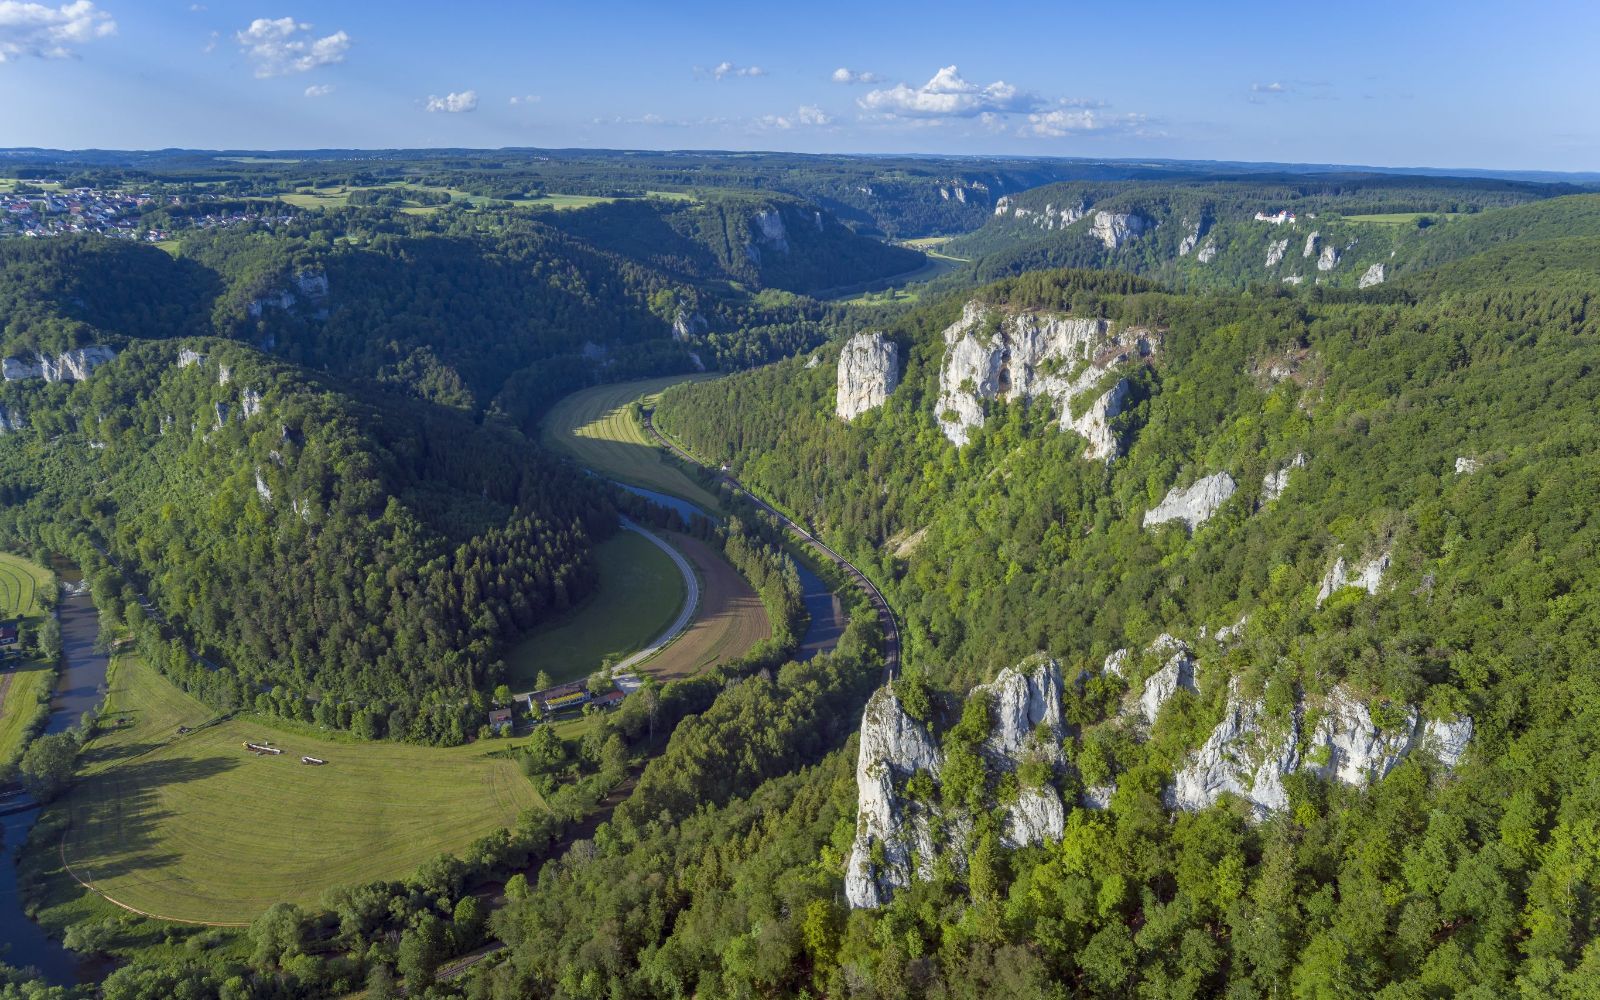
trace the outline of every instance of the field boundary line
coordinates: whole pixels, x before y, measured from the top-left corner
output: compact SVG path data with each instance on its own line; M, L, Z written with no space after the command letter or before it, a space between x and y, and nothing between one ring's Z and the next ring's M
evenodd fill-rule
M700 586L698 575L685 556L663 539L628 518L622 517L623 529L637 532L661 549L670 557L682 576L686 587L685 601L677 616L662 634L651 643L618 663L612 668L613 672L627 670L644 662L660 652L686 630L699 608L701 600Z
M58 848L63 869L82 887L94 893L113 905L138 915L167 922L199 926L231 928L242 928L251 926L251 922L207 921L174 917L143 910L116 899L94 885L86 881L75 872L68 861L65 852L65 834Z

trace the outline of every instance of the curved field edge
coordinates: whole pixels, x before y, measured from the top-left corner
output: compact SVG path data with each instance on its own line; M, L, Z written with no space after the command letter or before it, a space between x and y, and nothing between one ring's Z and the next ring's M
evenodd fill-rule
M592 387L565 397L553 406L542 423L543 443L573 457L578 463L608 477L685 500L711 513L719 508L718 498L675 464L673 458L654 445L628 411L628 404L635 401L649 402L671 385L716 377L709 375L677 375Z
M520 811L544 805L507 751L521 741L493 740L447 749L326 739L249 716L220 718L132 655L114 662L103 732L84 749L80 778L64 799L49 808L48 819L66 826L59 843L48 846L82 883L121 906L175 920L225 923L251 920L277 901L313 904L330 887L404 876L439 853L457 853L479 837L514 823ZM66 903L79 892L64 869L47 888L45 908ZM242 747L246 741L269 740L285 751L281 756L257 756ZM324 767L301 764L305 755L326 759Z
M55 670L35 660L20 659L0 665L0 766L19 756L54 682ZM54 577L48 570L18 556L0 552L0 620L20 619L28 630L37 629L43 620L43 608L40 602L41 594L54 587Z
M594 594L563 619L546 625L518 641L505 655L507 683L519 691L531 686L542 669L556 684L594 674L606 659L620 659L656 639L681 610L687 592L681 574L670 558L645 537L634 531L620 531L594 548L600 583Z
M680 533L667 533L665 537L686 556L695 569L701 583L700 608L688 629L658 654L640 665L639 669L664 681L692 675L744 655L757 643L771 636L771 627L759 596L735 569L702 541Z

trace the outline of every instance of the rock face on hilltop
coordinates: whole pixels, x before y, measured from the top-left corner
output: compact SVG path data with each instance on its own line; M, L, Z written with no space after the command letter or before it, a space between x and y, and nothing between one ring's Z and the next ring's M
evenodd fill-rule
M1265 266L1269 269L1278 265L1282 260L1287 252L1289 241L1285 239L1270 242L1265 261Z
M1151 225L1150 221L1142 216L1130 213L1116 213L1105 211L1096 211L1090 225L1090 234L1101 241L1106 250L1115 251L1131 240L1143 234Z
M946 437L959 447L968 441L972 429L983 426L986 400L1023 401L1047 399L1059 408L1061 429L1075 430L1089 440L1088 458L1112 458L1120 449L1109 422L1121 412L1132 386L1125 379L1103 388L1101 382L1118 366L1155 355L1160 339L1148 330L1131 328L1116 330L1102 318L1078 318L1052 313L1013 312L976 301L968 302L960 319L944 331L945 350L935 414ZM1073 398L1096 388L1100 392L1073 416Z
M1208 519L1214 512L1236 492L1237 484L1227 472L1220 472L1203 478L1184 488L1172 487L1160 504L1144 513L1143 526L1147 528L1174 521L1184 521L1191 531Z
M1364 272L1358 282L1358 287L1362 289L1381 284L1385 281L1385 265L1381 263L1374 263Z
M1471 717L1424 721L1414 706L1404 706L1398 726L1379 728L1366 705L1344 688L1336 688L1316 705L1298 702L1285 722L1268 723L1263 699L1243 699L1236 683L1230 686L1223 718L1200 749L1189 757L1169 792L1169 805L1192 812L1209 806L1226 792L1245 798L1258 820L1289 805L1282 779L1297 771L1310 771L1327 780L1364 788L1383 778L1412 753L1431 753L1447 770L1456 767L1474 732Z
M1348 587L1359 587L1375 595L1390 564L1390 554L1385 552L1359 565L1349 565L1343 556L1338 557L1323 579L1316 601L1318 607L1336 591Z
M864 332L853 337L845 344L839 359L837 373L836 414L842 419L848 421L883 404L898 385L900 374L897 344L881 332Z
M0 370L5 381L20 381L32 379L41 379L47 382L75 382L87 380L96 368L114 359L117 354L111 347L94 345L53 355L38 353L4 358L0 363Z
M1336 247L1330 245L1322 247L1316 266L1318 271L1325 272L1333 270L1340 261L1340 253Z
M745 254L752 263L760 264L763 252L789 253L790 247L787 230L782 215L778 209L770 208L757 212L751 219L751 235L745 246Z
M922 774L928 788L935 788L944 765L944 755L928 731L906 713L890 687L877 690L866 706L859 739L857 829L845 876L846 899L853 908L879 907L916 878L929 878L936 858L947 857L957 872L966 871L972 824L964 809L941 806L936 795L915 797L907 792L907 782ZM1037 657L1001 672L994 682L973 689L972 696L988 700L991 728L980 749L985 767L993 773L1013 773L1029 760L1043 760L1054 770L1062 765L1060 743L1066 732L1062 711L1060 665L1048 657ZM1014 801L1003 805L1002 844L1014 847L1060 839L1067 809L1053 783L1020 789Z
M288 310L295 308L302 299L317 304L328 297L329 283L326 273L318 268L295 273L289 280L290 287L279 288L258 296L246 304L246 309L251 318L260 318L267 309ZM317 318L326 318L327 310L319 309L315 314Z
M1198 691L1194 674L1196 664L1191 650L1185 643L1163 633L1150 646L1152 652L1171 652L1170 656L1164 666L1146 679L1139 700L1140 712L1147 724L1154 724L1163 705L1180 689L1194 693ZM1111 662L1108 658L1105 669L1111 670Z

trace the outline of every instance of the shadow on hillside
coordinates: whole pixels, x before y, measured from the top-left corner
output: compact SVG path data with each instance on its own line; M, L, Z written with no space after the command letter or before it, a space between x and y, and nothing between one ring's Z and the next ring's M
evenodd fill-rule
M157 760L125 763L87 780L73 790L68 809L70 823L67 857L77 875L86 881L97 882L172 865L181 858L177 853L161 850L160 824L172 814L161 805L160 789L215 776L239 766L241 761L221 755L195 759ZM249 802L240 802L241 814L250 808Z

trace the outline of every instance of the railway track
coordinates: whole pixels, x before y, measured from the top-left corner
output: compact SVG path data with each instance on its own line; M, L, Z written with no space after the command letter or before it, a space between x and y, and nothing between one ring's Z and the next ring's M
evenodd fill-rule
M805 527L792 519L749 490L724 468L716 468L702 461L664 436L654 424L653 410L646 410L643 415L644 429L657 443L685 461L710 471L732 490L745 496L754 504L774 517L792 534L804 544L840 569L859 586L877 612L884 637L885 681L898 677L901 657L901 640L898 624L891 607L879 589L862 571Z

